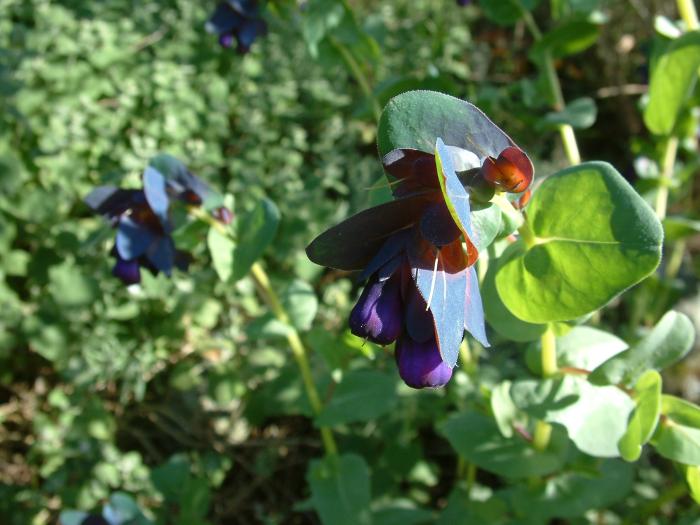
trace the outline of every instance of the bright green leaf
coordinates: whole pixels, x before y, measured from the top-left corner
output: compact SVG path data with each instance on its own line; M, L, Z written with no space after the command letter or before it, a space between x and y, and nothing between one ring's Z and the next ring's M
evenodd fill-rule
M597 41L600 31L600 26L592 21L580 19L576 19L565 22L547 33L539 40L534 44L530 52L530 56L535 60L539 60L543 57L545 53L549 53L551 58L561 58L582 52L591 46Z
M616 296L651 273L661 260L662 228L654 212L613 167L606 163L590 162L566 169L546 179L534 194L528 206L529 223L536 238L535 245L500 268L496 276L496 287L503 302L514 315L528 322L537 323L574 319L599 309Z
M653 68L649 90L649 102L644 113L644 121L650 131L658 135L668 135L672 132L680 114L693 89L697 79L697 73L700 66L700 31L693 31L687 33L670 43Z
M661 400L662 378L656 370L649 370L640 377L635 386L636 398L636 406L625 433L619 441L618 446L621 456L627 461L635 461L640 457L643 445L651 438L657 425L661 411Z
M597 115L597 109L594 99L587 97L574 100L567 104L563 110L556 112L551 112L546 115L544 119L545 124L558 125L567 124L578 129L585 129L590 127L595 123Z

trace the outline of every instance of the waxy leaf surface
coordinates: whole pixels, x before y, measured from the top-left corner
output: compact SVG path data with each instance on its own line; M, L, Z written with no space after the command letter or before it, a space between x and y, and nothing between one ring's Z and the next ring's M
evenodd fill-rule
M661 402L662 380L660 374L654 370L649 370L640 377L635 386L636 398L636 407L629 422L626 432L619 441L618 446L621 455L625 460L633 462L640 458L643 446L652 437L661 413Z
M612 166L601 162L591 162L572 167L548 178L535 192L528 206L529 224L536 238L535 244L500 268L496 277L496 287L503 302L514 315L528 322L541 323L574 319L599 309L616 296L654 271L660 261L663 234L661 226L653 211Z
M412 148L430 153L434 152L438 136L449 146L453 146L473 152L482 162L486 155L496 157L506 148L516 144L480 110L472 104L454 97L433 91L411 91L397 96L390 100L383 111L378 126L378 146L381 157L398 148Z
M661 370L679 360L690 351L695 337L693 324L687 316L674 311L666 313L649 334L628 350L615 356L594 370L588 380L595 384L630 384L637 380L647 369Z
M666 458L688 465L700 465L700 407L682 399L669 395L662 395L662 404L661 413L665 416L660 423L653 437L651 442L659 453Z

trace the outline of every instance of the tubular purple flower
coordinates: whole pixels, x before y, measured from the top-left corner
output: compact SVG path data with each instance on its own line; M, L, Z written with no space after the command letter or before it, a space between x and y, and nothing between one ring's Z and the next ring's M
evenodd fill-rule
M452 369L442 360L436 339L432 337L424 342L416 342L405 332L399 338L396 344L395 355L400 377L409 386L417 389L428 388L438 388L447 384L452 377Z
M137 284L141 282L140 269L140 265L138 259L126 260L122 258L117 254L117 260L112 270L113 275L121 280L125 285Z
M403 322L400 279L400 272L395 272L392 276L384 280L379 279L376 274L371 277L350 315L349 322L351 332L359 337L365 338L377 344L386 345L395 341L401 333Z

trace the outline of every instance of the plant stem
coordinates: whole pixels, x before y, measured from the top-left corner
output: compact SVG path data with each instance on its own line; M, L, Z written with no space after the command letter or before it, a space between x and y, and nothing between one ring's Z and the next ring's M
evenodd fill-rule
M287 326L286 336L293 354L301 373L307 396L313 412L317 416L321 411L323 406L312 376L305 347L298 333L290 323L290 318L276 294L265 271L258 261L251 266L251 273L266 302L276 318ZM327 427L319 427L326 454L330 456L337 454L337 447L331 430Z
M677 4L678 10L687 28L687 30L691 31L696 30L700 28L700 24L693 0L677 0Z
M521 226L518 229L520 236L528 249L536 245L536 238L533 232L528 223L527 219L525 219Z
M323 407L320 396L313 380L306 350L299 334L291 323L289 315L274 290L267 274L259 262L255 262L252 266L250 272L264 300L277 319L287 326L286 336L294 357L301 373L308 400L314 414L318 415ZM193 216L205 222L223 234L235 241L235 237L232 230L215 219L200 207L188 206L188 212ZM338 451L331 429L327 427L319 427L326 455L331 456L337 455Z
M542 374L545 378L550 377L557 373L558 369L556 353L556 339L551 322L541 337L541 362ZM537 450L542 451L546 449L550 441L552 429L551 425L543 421L537 421L534 432L532 445Z
M677 137L671 135L666 143L663 159L661 176L659 182L659 186L656 197L655 206L656 214L661 221L666 217L668 197L669 195L669 187L673 174L679 141Z
M329 36L329 41L334 48L338 51L347 65L350 71L358 83L360 87L371 106L375 120L379 121L381 114L381 107L373 92L370 84L363 70L345 45L340 42L332 36Z
M550 322L541 337L541 357L542 375L545 377L550 377L556 374L558 370L556 351L556 340L552 325Z
M540 65L543 69L552 98L555 111L560 111L564 109L566 104L563 95L560 82L556 73L553 60L551 55L547 50L544 54ZM577 142L573 128L568 124L561 124L558 127L566 155L571 165L580 164L581 158ZM534 39L538 42L542 37L542 33L531 14L518 0L518 4L520 8L523 19Z

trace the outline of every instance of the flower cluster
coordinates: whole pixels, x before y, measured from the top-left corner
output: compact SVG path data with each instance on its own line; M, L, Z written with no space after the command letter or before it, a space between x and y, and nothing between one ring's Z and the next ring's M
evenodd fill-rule
M247 53L257 36L264 36L267 32L267 25L260 15L256 0L227 0L219 3L206 24L207 31L218 35L220 45L226 48L231 47L235 39L237 45L236 49L241 54Z
M147 167L143 175L143 189L122 189L111 186L100 186L93 190L85 199L86 204L96 212L106 217L117 231L116 238L112 253L116 260L112 273L127 285L139 283L141 279L140 268L145 268L155 274L162 272L169 276L174 268L186 271L190 260L189 254L176 249L172 236L173 224L171 207L174 202L190 206L202 206L211 209L214 217L224 223L232 221L232 212L223 206L217 206L218 195L171 156L156 157L153 164ZM158 164L172 168L160 170L156 168Z
M465 329L483 345L488 346L478 280L474 266L478 256L471 224L469 190L463 181L470 180L508 191L525 191L532 180L532 166L526 155L515 146L505 148L497 158L484 156L483 161L473 152L445 145L438 137L434 154L414 149L395 149L382 158L384 168L392 182L394 200L359 213L320 235L306 249L313 262L345 270L361 270L360 279L367 282L349 320L351 331L356 335L381 345L395 343L395 357L400 375L406 384L415 388L444 386L451 378Z

